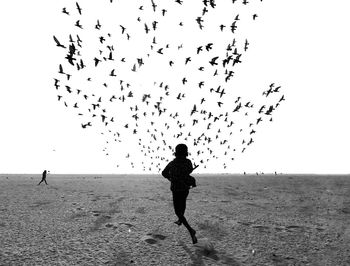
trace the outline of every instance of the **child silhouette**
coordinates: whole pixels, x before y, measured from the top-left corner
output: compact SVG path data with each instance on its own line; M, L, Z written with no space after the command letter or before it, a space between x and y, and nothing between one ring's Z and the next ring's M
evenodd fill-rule
M192 239L193 244L197 243L196 232L188 223L184 215L186 207L186 202L190 187L195 186L195 182L194 178L189 175L197 167L193 168L191 161L187 158L188 154L188 150L186 144L178 144L175 149L175 159L173 160L166 166L161 174L171 182L170 190L171 189L173 197L173 202L175 213L179 219L175 223L180 226L182 224L186 227L190 234Z
M46 186L47 184L46 178L47 174L47 170L44 170L43 174L42 172L42 178L38 185L39 185L43 182L45 182Z

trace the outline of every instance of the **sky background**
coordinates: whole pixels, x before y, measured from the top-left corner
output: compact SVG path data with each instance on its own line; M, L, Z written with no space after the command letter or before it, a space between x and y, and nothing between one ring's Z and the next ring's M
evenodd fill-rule
M220 160L214 160L204 168L202 163L195 173L216 172L240 173L244 172L323 173L350 173L348 154L350 147L349 105L350 93L349 69L350 55L350 37L348 33L350 2L343 0L334 2L326 1L290 1L265 0L261 2L251 0L252 4L243 13L257 13L258 17L254 23L244 25L237 36L243 40L248 37L250 46L236 71L231 85L224 87L229 97L234 100L238 95L258 103L262 92L273 82L280 86L286 100L273 115L273 122L262 124L254 137L254 143L243 153L239 153L224 169ZM3 3L0 9L1 36L0 63L1 70L0 87L0 173L36 173L48 169L53 173L141 173L140 161L151 161L141 153L136 140L131 136L120 144L109 145L110 157L102 151L106 140L101 134L105 128L97 125L88 129L81 128L82 118L73 110L65 107L58 101L53 79L57 77L58 65L64 61L65 54L54 44L53 35L61 39L77 29L72 24L76 19L66 17L61 11L64 6L71 9L72 17L75 10L75 1L45 1L41 0L27 1L22 0ZM107 1L80 1L87 24L99 18L105 27L110 27L109 32L120 32L120 21L126 24L131 23L138 17L132 13L140 4L149 5L149 1L127 1L126 9L116 9ZM190 44L202 39L210 41L215 36L209 32L198 36L185 20L191 17L197 5L184 0L184 4L178 12L169 0L169 10L174 11L174 20L179 18L175 15L180 13L187 27L181 38L171 30L160 34L165 39L175 42L180 38ZM125 72L123 77L134 81L134 88L141 91L159 77L171 81L177 78L176 74L167 72L156 60L137 77ZM143 48L142 36L135 34L132 43L120 42L119 48L126 57ZM217 18L232 22L232 14L225 7L230 1L217 1L220 14L210 17L210 21L215 24ZM97 35L93 30L84 30L85 41ZM179 109L179 102L168 102L168 108ZM89 73L97 79L105 77L99 71ZM180 140L168 138L168 142L173 148ZM77 73L74 85L79 87L81 75ZM174 156L168 149L164 154L169 160ZM129 151L133 155L129 161L124 158ZM116 105L111 111L123 113ZM134 161L135 168L130 168L130 160ZM220 43L221 36L215 38L215 43ZM191 143L187 143L190 151L194 148ZM166 162L162 160L160 168L165 167ZM194 154L190 159L198 163ZM198 96L189 92L189 98ZM236 134L229 139L234 143ZM113 36L118 43L119 34ZM219 152L221 146L212 147ZM173 86L171 91L177 91L177 87ZM242 11L233 9L233 14Z

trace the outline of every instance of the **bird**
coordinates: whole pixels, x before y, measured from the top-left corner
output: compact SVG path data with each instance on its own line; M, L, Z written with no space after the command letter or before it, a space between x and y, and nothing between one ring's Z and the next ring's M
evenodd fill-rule
M274 92L279 92L279 89L282 87L280 86L276 87L273 91Z
M206 51L210 51L212 49L213 43L208 43L205 47Z
M118 25L120 26L122 30L122 33L123 35L126 29L123 25Z
M148 34L150 30L147 25L148 24L144 23L145 29L146 34Z
M98 19L97 18L97 22L95 26L95 29L100 30L101 29L101 25Z
M59 84L58 84L60 80L57 80L59 79L54 78L55 84L54 82L55 89L56 87L57 91L60 86Z
M152 23L152 27L154 31L157 29L157 24L158 22L157 21L153 21Z
M209 62L212 66L217 65L219 64L215 61L220 57L217 56L215 57L213 57Z
M78 3L79 2L76 2L76 6L79 13L81 16L81 12L82 10Z
M85 124L81 124L82 128L84 128L84 129L88 126L92 126L91 122L89 122Z
M157 5L153 2L155 1L151 0L153 11L154 12L156 12L156 9Z
M83 29L82 25L80 24L80 20L77 20L75 24L75 26L81 29Z
M62 14L63 13L67 15L70 15L68 11L67 12L66 8L65 6L62 10Z
M109 75L110 76L115 77L116 76L115 72L115 68L114 70L113 68Z
M247 51L249 43L247 39L245 40L244 51Z
M227 93L224 92L224 89L222 89L222 91L220 93L220 97L221 99L223 95Z
M62 45L54 35L53 36L55 43L56 41L56 46L63 48L66 48L66 46Z
M197 24L198 24L200 29L202 30L203 29L203 25L202 24L203 20L202 17L197 17L196 20Z
M65 85L66 89L68 93L72 93L71 87L67 85Z
M237 29L237 25L236 24L237 20L235 20L231 25L231 32L234 33L235 33L235 32Z
M63 68L61 64L59 64L59 73L61 74L65 74L63 70Z
M100 61L101 63L101 60L95 57L94 60L95 66L96 68L99 63Z

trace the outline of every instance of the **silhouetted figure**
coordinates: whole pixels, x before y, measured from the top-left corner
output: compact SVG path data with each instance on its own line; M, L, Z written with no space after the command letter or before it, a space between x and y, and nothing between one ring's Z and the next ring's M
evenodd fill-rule
M197 243L196 232L188 223L184 215L186 207L186 202L190 187L190 183L194 184L190 180L190 174L194 169L190 160L186 158L188 154L188 150L186 144L178 144L175 149L175 156L176 158L167 165L162 172L162 175L171 182L170 190L171 189L173 197L173 202L175 213L178 217L178 221L174 222L179 226L182 224L186 227L190 234L192 239L193 244Z
M48 185L46 180L47 170L44 170L43 174L42 172L42 178L38 185L39 185L44 181L46 185Z

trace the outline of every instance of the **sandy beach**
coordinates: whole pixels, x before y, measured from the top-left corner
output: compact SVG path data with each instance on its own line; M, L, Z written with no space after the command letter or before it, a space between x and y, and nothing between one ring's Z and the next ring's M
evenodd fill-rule
M173 223L176 219L173 209L169 182L160 175L57 175L49 174L47 178L48 184L37 185L40 180L41 175L0 175L0 265L350 265L350 176L274 175L196 175L198 188L191 189L187 202L186 217L191 225L197 230L198 245L193 245L189 235L183 226L178 226ZM209 242L213 245L213 250L203 245Z

